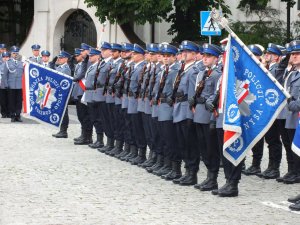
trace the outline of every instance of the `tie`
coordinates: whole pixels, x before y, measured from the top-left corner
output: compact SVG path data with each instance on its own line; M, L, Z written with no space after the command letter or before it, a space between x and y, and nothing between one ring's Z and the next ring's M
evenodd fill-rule
M17 65L17 60L13 60L15 61L15 65Z

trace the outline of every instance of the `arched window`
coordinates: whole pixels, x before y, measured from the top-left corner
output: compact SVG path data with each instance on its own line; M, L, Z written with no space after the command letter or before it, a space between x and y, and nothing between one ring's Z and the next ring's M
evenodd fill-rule
M70 15L67 19L65 23L65 30L63 46L61 46L63 49L73 54L74 48L80 47L80 43L85 43L90 45L94 47L96 47L97 43L97 34L95 25L90 16L84 11L80 9L78 9Z
M7 46L16 45L21 46L25 40L30 30L33 21L34 7L34 0L0 0L0 42L9 45Z

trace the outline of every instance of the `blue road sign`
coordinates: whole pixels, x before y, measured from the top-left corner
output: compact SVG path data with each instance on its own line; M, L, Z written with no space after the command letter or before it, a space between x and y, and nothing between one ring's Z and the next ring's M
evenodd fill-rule
M220 36L221 34L221 30L216 22L214 21L213 20L210 15L211 11L201 11L200 14L200 19L201 35L208 36Z

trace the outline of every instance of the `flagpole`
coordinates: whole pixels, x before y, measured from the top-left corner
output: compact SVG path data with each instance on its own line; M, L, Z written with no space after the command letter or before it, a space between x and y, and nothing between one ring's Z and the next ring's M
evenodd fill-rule
M259 66L267 75L275 84L285 95L288 98L292 97L290 95L282 86L276 79L264 66L254 55L249 49L235 33L231 29L228 24L228 20L224 17L221 17L221 16L218 11L214 8L213 9L211 13L211 18L216 22L217 22L221 29L224 28L230 35L236 39L236 40L242 47Z

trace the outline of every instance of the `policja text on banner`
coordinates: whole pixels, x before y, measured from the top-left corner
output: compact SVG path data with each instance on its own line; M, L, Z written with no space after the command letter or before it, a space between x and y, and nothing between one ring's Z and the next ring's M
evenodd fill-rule
M59 72L32 62L26 62L24 70L23 87L23 97L24 113L26 113L32 117L36 118L39 120L57 127L60 127L68 102L72 90L73 84L72 77L66 75Z

